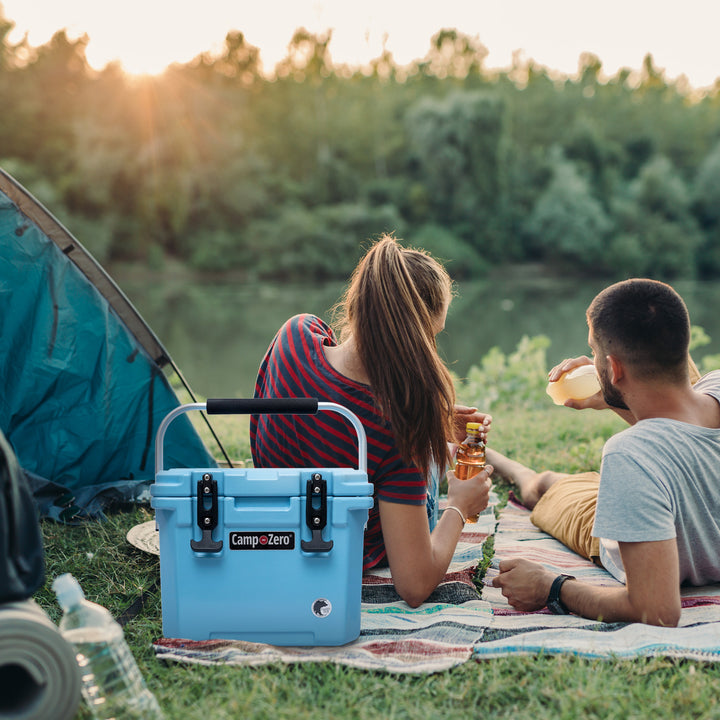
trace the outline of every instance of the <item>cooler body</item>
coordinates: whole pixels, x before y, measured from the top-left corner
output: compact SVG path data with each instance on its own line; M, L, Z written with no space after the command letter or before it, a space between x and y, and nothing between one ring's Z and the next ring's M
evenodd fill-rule
M364 528L373 502L366 472L350 469L220 469L172 469L160 472L151 490L159 533L163 630L164 636L194 640L233 639L281 645L341 645L356 639L359 633ZM324 523L314 520L324 516Z

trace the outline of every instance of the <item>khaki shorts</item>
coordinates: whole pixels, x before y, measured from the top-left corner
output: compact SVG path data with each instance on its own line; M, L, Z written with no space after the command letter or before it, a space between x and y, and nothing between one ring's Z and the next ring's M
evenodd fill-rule
M599 474L595 472L564 476L555 482L540 499L531 513L531 520L538 528L551 535L580 555L599 564L599 539L591 536L595 515L599 481Z

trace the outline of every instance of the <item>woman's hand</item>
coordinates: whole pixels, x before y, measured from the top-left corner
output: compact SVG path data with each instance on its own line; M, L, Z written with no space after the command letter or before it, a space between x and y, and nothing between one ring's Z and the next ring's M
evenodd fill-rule
M479 412L477 408L460 405L454 405L454 439L456 443L462 443L467 436L466 429L467 422L476 422L481 424L481 437L485 443L492 421L492 417L488 414Z
M480 472L465 480L459 480L453 470L448 470L446 475L448 482L448 505L453 505L459 508L467 518L478 514L487 508L489 500L489 494L492 486L490 478L495 469L489 464Z

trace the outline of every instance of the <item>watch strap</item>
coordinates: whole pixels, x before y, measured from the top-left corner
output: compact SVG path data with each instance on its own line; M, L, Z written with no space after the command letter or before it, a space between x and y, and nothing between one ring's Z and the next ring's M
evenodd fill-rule
M575 579L575 577L567 574L559 574L553 581L546 603L546 607L554 614L568 614L570 612L560 598L560 592L562 586L566 580Z

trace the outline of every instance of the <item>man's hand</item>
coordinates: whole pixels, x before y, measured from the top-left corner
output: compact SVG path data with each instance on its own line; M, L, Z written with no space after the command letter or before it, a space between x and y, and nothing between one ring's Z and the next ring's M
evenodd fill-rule
M550 571L538 563L532 562L522 558L512 558L499 562L500 574L494 578L492 584L500 589L512 607L520 611L529 612L535 611L545 607L553 581L557 574Z
M548 375L548 382L556 382L565 374L579 367L587 365L593 365L593 360L586 356L578 356L580 357L566 359L551 369ZM609 407L605 401L602 392L600 391L591 396L582 400L572 399L565 401L564 406L575 409L594 409L598 410L605 409Z

